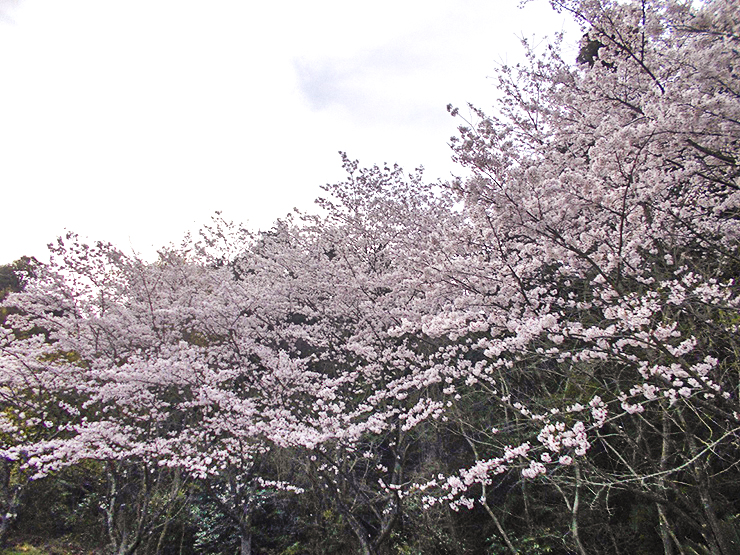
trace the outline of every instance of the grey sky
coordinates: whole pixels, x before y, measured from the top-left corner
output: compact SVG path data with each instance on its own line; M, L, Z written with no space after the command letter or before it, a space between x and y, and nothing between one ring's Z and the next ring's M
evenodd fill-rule
M0 21L12 22L12 14L14 9L19 5L21 0L0 0Z
M256 228L265 228L296 206L309 211L321 185L343 178L337 151L342 149L365 164L398 162L409 170L424 164L429 179L448 178L454 170L447 144L458 123L444 111L448 102L463 107L468 100L488 108L496 95L490 76L497 62L522 55L516 35L559 31L564 17L553 14L544 0L535 0L520 13L516 0L376 0L371 3L349 3L339 0L248 2L241 0L129 0L123 3L98 0L0 0L0 125L0 182L3 186L5 232L0 240L0 264L23 255L44 256L46 244L69 228L95 240L103 238L151 257L156 249L208 221L214 210Z
M294 63L299 87L311 108L317 110L330 109L335 106L341 107L360 122L375 124L385 121L410 124L423 124L425 111L439 112L440 106L423 96L412 99L405 98L404 92L423 82L425 76L433 67L434 57L430 55L423 57L402 42L359 53L351 58L327 57L316 60L297 59Z

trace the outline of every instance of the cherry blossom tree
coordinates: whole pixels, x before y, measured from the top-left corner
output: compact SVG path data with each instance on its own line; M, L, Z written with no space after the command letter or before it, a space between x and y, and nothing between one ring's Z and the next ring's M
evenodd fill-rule
M293 412L281 442L305 450L306 467L354 533L363 553L384 552L403 512L401 490L408 479L405 475L417 439L415 425L440 412L439 403L423 390L439 381L434 377L422 386L423 375L432 371L422 353L432 347L401 338L395 330L426 301L428 256L433 254L442 236L458 217L450 208L449 200L422 183L419 175L404 176L400 168L363 168L344 157L348 180L327 188L328 198L319 201L326 213L323 217L301 216L297 226L286 220L262 237L253 250L236 261L235 266L242 281L255 283L262 294L259 317L264 322L261 341L295 362L312 385L294 389Z
M273 392L274 374L265 383L260 376L284 362L270 352L263 353L239 328L247 307L235 302L235 294L242 300L246 292L235 290L230 268L218 267L214 258L200 248L197 261L181 251L163 251L157 264L146 264L126 256L108 244L89 246L70 236L53 247L55 259L26 290L7 299L16 312L9 317L2 348L3 363L4 425L17 441L4 445L3 456L9 460L18 460L38 478L83 460L105 461L110 481L110 496L105 510L108 531L117 553L133 553L170 507L167 502L152 512L152 500L164 468L185 472L169 495L174 503L187 480L217 480L223 474L260 479L248 475L256 460L268 449L265 444L270 420L279 417L280 407L269 408L266 394ZM241 499L249 483L243 483L237 493ZM131 515L117 509L140 507ZM137 499L121 499L132 490ZM249 526L243 525L242 530L248 539Z
M737 12L731 2L711 2L697 9L680 2L552 2L577 17L590 44L599 44L593 64L569 65L554 45L540 56L530 51L530 65L500 69L500 88L506 95L497 118L473 109L476 122L463 127L454 148L459 161L473 171L473 177L455 184L483 241L468 261L477 268L468 274L487 277L476 301L487 307L488 333L474 344L487 356L492 392L531 429L531 439L477 463L446 482L447 498L456 503L473 503L463 494L473 484L490 484L492 475L518 464L524 477L558 482L572 516L573 546L581 553L588 552L578 534L579 497L624 489L656 504L666 554L685 549L674 522L681 522L693 530L685 541L702 541L711 554L735 552L735 532L727 531L732 502L721 493L722 476L736 460L738 421L736 359L738 192ZM511 387L528 374L540 384L528 391ZM457 332L458 336L475 336L478 326ZM497 365L508 370L493 384ZM490 433L478 439L487 446Z
M220 220L178 248L164 249L155 263L146 263L105 244L87 245L70 235L53 246L54 260L3 302L11 310L0 333L1 456L38 478L83 461L99 461L112 471L107 528L117 553L134 553L196 481L238 530L241 554L251 553L255 510L271 495L311 489L342 518L363 555L383 554L404 548L404 534L422 534L422 516L469 509L491 529L498 546L517 554L545 521L558 537L547 546L567 553L618 553L630 530L614 513L645 510L659 534L650 533L664 553L729 555L738 551L738 363L738 234L740 120L737 6L726 0L695 5L674 1L552 0L553 8L570 12L583 27L583 48L577 60L562 59L559 38L541 52L525 44L528 63L499 69L500 102L495 117L473 107L452 148L467 177L432 186L396 167L363 168L343 155L347 180L327 187L319 215L295 214L254 236ZM128 471L133 511L120 511L117 482ZM271 463L285 455L306 475L281 475ZM521 519L509 508L512 498L521 503Z

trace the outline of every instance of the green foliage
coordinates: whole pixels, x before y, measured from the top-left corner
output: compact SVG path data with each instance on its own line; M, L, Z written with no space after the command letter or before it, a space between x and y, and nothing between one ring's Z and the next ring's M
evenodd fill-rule
M66 537L53 540L38 538L30 538L18 542L14 545L0 550L0 555L100 555L100 550L89 548L79 544L71 538Z
M190 520L195 524L194 549L204 555L220 555L234 552L239 544L239 539L233 524L214 507L212 503L203 500L198 504L191 505Z
M533 555L549 555L556 552L555 548L548 542L546 538L525 536L520 538L511 538L514 546L520 554ZM497 537L495 536L487 539L488 550L487 553L491 555L505 555L511 553L510 548Z
M300 555L305 552L300 542L296 542L280 552L280 555Z
M39 262L34 258L25 256L20 259L10 264L0 266L0 301L4 300L10 292L21 292L27 280L35 276L35 268ZM10 312L8 308L4 307L0 307L0 325L4 324Z
M49 555L49 551L43 551L39 549L28 544L22 544L16 546L12 548L5 549L0 551L0 555Z
M57 539L72 535L78 543L92 547L99 546L103 530L100 508L105 486L102 465L95 461L86 461L77 465L69 467L39 480L31 481L26 487L24 502L21 506L15 531L22 536Z
M10 292L17 292L21 291L26 280L35 275L35 267L39 264L35 258L24 256L12 263L0 266L0 301Z
M321 532L319 537L314 538L314 545L312 545L312 553L319 553L324 552L328 554L339 554L344 552L349 548L348 541L351 536L343 518L331 509L327 509L322 512L316 523L320 528Z

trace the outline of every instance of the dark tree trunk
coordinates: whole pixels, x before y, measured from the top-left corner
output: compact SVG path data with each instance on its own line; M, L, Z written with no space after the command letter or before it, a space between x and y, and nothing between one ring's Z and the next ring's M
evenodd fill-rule
M240 555L252 555L252 535L251 530L247 528L248 529L242 529L240 535Z

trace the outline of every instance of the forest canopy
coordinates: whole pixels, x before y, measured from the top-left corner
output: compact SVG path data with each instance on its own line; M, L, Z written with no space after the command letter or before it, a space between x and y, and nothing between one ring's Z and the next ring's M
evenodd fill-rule
M66 536L116 554L253 553L463 554L467 553L732 555L740 552L740 291L737 280L740 269L740 13L736 2L552 0L553 8L571 13L584 32L578 60L562 59L560 37L537 51L524 42L528 62L497 69L501 100L490 113L471 106L459 129L451 150L468 177L434 185L397 167L365 167L343 155L346 180L326 187L320 215L298 213L277 222L268 232L252 233L218 217L195 238L163 250L155 262L143 261L107 243L88 244L70 233L52 245L49 265L29 260L4 269L0 353L0 539L19 535Z

